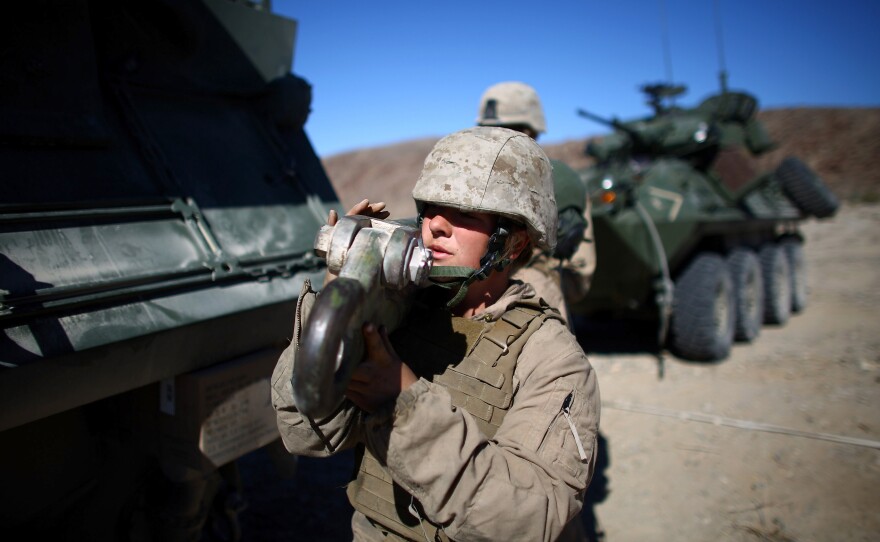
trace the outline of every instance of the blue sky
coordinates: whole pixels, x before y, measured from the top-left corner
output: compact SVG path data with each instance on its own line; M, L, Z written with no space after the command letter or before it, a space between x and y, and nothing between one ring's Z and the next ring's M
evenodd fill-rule
M312 112L305 129L320 156L425 137L441 136L473 125L482 90L498 81L519 80L535 86L542 100L549 128L540 143L549 144L606 132L604 128L575 115L578 108L627 120L650 113L638 88L641 84L667 80L670 69L674 81L690 88L678 103L691 106L718 89L720 65L715 10L717 2L729 88L754 92L763 108L802 106L880 107L880 0L594 0L543 2L480 0L442 0L436 1L274 0L273 11L299 21L293 71L313 85ZM665 33L671 62L666 63Z

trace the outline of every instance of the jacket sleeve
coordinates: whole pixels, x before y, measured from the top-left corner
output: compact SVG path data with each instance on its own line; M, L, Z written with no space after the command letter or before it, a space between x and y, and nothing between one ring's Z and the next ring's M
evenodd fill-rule
M582 349L561 322L549 320L529 340L519 358L514 378L518 386L512 405L494 439L490 440L479 431L470 414L452 405L449 394L441 387L421 379L400 395L385 420L373 415L364 434L370 449L386 462L393 479L420 501L426 518L442 526L449 538L467 540L556 540L569 520L579 514L594 467L599 417L599 397L596 377Z
M298 300L292 340L279 359L273 372L271 394L273 406L276 412L277 424L282 441L289 452L300 455L313 456L328 456L338 451L355 445L363 412L346 399L333 415L323 420L314 420L298 412L293 400L291 378L296 361L297 350L303 324L307 319L318 295L311 288L310 282L306 279Z

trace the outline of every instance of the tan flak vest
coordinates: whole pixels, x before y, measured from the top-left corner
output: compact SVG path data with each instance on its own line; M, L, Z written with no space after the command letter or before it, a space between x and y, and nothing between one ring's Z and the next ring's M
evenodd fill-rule
M508 310L497 321L475 320L452 316L441 310L419 311L419 317L411 319L410 325L397 330L391 337L394 348L418 376L445 387L451 396L452 404L469 412L487 437L493 438L513 400L513 376L517 360L528 339L549 318L559 318L557 310L526 301ZM353 507L381 528L389 530L389 539L442 541L449 540L442 529L425 519L419 503L401 487L394 483L388 471L364 446L360 446L356 460L357 476L348 486L347 493Z

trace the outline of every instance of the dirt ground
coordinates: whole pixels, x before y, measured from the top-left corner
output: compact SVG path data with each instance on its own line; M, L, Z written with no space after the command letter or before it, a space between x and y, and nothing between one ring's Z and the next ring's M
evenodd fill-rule
M880 313L880 205L843 206L835 219L804 224L810 297L808 307L782 327L765 327L754 344L737 344L728 360L714 364L688 362L666 355L661 366L657 356L640 350L636 336L625 329L600 341L585 328L578 334L598 374L603 402L601 425L603 454L582 519L600 539L612 542L655 540L717 541L854 541L880 540ZM242 471L251 504L242 517L248 540L350 540L349 511L342 488L348 478L351 458L345 455L328 460L300 459L295 476L282 479L269 465L268 454L263 450L244 459Z
M601 432L605 440L608 463L598 482L606 484L607 494L594 508L599 528L607 541L678 540L701 541L720 540L880 540L880 311L880 206L843 207L835 219L807 223L804 228L810 300L807 309L780 328L765 327L754 344L735 346L731 356L720 364L698 364L667 357L663 377L659 377L657 357L640 354L590 354L598 375L603 401ZM818 434L862 438L865 446L818 439ZM764 431L767 425L803 432L805 436ZM698 421L702 414L717 416L717 424ZM590 351L590 337L583 337L586 351Z

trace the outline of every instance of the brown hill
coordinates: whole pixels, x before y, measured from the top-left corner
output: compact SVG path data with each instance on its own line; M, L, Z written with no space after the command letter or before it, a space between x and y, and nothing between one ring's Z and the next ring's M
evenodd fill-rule
M800 157L816 171L840 198L848 200L877 200L880 195L880 116L880 108L792 108L760 111L759 115L772 138L781 146L761 159L762 166L772 168L786 156L793 155ZM323 159L324 166L346 209L364 197L377 201L386 201L394 217L411 216L416 212L410 194L425 157L439 137L430 137L381 147L369 148L330 156ZM576 169L588 167L593 161L582 152L590 138L543 146L548 155L566 162Z

